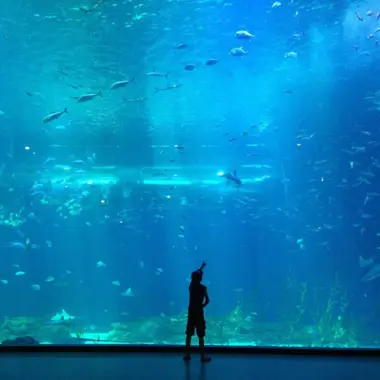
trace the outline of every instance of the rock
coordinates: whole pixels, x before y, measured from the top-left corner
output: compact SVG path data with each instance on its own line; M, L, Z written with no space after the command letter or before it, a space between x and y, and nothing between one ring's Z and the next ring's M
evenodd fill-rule
M8 339L4 340L1 344L3 345L14 346L24 346L39 345L40 343L34 339L35 338L28 336L24 336L26 337L18 337L14 339Z

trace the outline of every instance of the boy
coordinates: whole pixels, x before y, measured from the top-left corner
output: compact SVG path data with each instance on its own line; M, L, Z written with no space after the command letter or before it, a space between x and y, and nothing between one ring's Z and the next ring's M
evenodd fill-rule
M208 305L210 301L208 296L207 287L201 283L203 276L203 270L207 264L204 260L200 268L192 273L191 278L191 282L189 288L190 295L189 299L188 316L186 331L186 344L184 360L188 362L191 358L190 353L191 340L196 330L199 342L199 346L201 355L201 362L208 362L212 360L205 355L204 340L206 328L206 324L204 316L204 308Z

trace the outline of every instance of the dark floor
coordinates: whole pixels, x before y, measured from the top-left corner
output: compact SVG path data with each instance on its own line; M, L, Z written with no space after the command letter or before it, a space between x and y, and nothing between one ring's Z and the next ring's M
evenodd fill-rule
M349 357L305 356L235 355L231 354L213 355L213 362L202 365L198 356L193 356L192 363L184 364L179 354L173 354L95 353L57 353L51 354L47 353L31 354L2 353L0 357L0 379L11 380L15 379L40 380L61 379L84 380L116 379L186 380L257 380L265 379L298 380L302 379L313 380L333 379L340 380L380 380L380 357Z

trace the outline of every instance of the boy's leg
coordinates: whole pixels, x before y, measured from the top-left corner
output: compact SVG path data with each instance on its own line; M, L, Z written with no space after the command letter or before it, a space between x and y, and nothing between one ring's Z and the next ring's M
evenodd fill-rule
M208 357L205 352L205 338L206 328L206 324L204 320L202 320L200 324L197 327L197 333L199 342L199 346L201 357L201 361L203 362L207 362L211 361L211 358Z
M211 358L207 356L205 352L204 341L204 337L199 337L199 345L201 357L201 361L203 362L207 362L211 361Z
M184 360L190 360L191 357L190 352L191 343L192 335L188 334L187 333L186 338L185 353Z
M189 317L188 320L186 330L186 336L185 351L184 360L187 361L191 359L190 350L192 337L194 334L195 330L194 325Z
M204 340L204 337L198 337L199 344L200 354L201 354L201 358L205 356Z

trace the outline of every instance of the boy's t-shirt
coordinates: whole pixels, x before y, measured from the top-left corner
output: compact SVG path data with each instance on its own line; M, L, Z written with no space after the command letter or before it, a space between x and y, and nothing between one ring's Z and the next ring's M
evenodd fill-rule
M189 311L194 312L198 312L203 311L203 304L205 297L207 288L204 284L200 284L198 285L190 285L189 288L190 295L189 300Z

